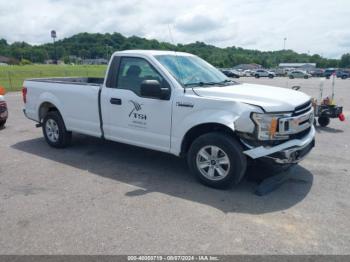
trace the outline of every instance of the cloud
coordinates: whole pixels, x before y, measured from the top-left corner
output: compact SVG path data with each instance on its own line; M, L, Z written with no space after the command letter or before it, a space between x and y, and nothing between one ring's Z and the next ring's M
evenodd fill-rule
M219 28L220 28L222 23L216 19L210 17L204 14L193 14L189 13L184 16L180 16L175 22L175 25L177 29L185 33L200 33L205 32L207 33Z
M350 7L350 1L340 0L318 0L317 4L313 1L296 0L292 1L266 0L224 0L220 1L208 0L179 0L175 1L153 0L131 0L125 1L103 0L95 1L73 0L36 0L31 2L23 0L0 0L0 38L6 38L9 42L20 41L26 41L33 44L38 44L51 41L49 32L54 28L58 34L58 38L64 38L80 32L93 32L108 33L119 32L127 36L136 35L149 38L155 38L161 41L171 41L168 29L170 24L175 42L186 43L201 41L222 47L235 46L246 48L265 50L279 50L283 48L283 38L287 37L286 47L299 52L319 53L328 57L339 57L342 53L349 52L350 36L346 27L348 23L348 11Z

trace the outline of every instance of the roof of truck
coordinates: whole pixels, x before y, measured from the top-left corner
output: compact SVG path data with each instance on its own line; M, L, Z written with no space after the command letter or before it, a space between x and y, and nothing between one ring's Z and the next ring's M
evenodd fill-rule
M118 51L114 53L114 55L123 54L135 54L152 55L150 56L159 55L177 55L190 56L191 54L183 52L179 52L162 50L125 50L123 51Z

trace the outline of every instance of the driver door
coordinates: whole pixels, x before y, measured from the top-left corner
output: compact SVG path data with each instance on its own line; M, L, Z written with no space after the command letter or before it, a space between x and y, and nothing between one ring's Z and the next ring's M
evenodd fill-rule
M105 137L108 139L167 152L170 150L171 119L172 109L171 103L172 97L168 100L142 97L140 92L141 84L144 80L158 80L161 84L166 81L162 75L145 59L137 57L119 57L120 61L115 83L112 88L104 87L101 96L101 105L103 118ZM117 68L110 68L110 70L117 70Z

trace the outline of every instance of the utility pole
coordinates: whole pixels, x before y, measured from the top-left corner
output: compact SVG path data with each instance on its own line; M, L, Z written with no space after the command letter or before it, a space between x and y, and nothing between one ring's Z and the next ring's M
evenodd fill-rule
M109 60L109 51L113 48L111 46L107 45L106 46L106 59Z
M286 42L287 38L285 36L283 40L284 40L283 50L285 50L286 46Z
M56 31L54 30L51 31L51 36L53 40L54 50L54 58L53 62L54 64L58 64L57 57L57 53L56 44L55 40L57 36L56 33Z

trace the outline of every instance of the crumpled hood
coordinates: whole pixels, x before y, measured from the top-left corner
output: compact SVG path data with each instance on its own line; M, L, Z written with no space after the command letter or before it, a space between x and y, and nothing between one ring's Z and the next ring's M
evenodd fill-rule
M195 88L195 92L199 95L205 97L212 97L216 99L222 99L226 100L228 99L258 106L262 107L266 112L272 112L293 111L296 107L305 103L310 100L309 96L299 91L296 91L291 89L275 87L263 85L251 84L244 83L230 86L207 87Z

